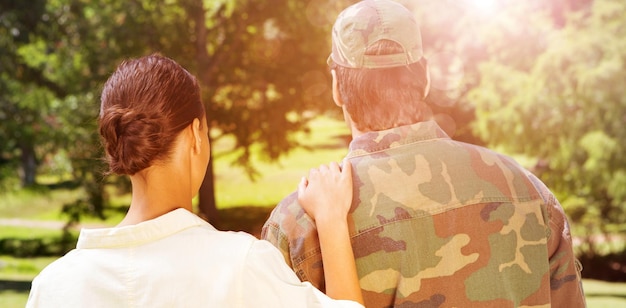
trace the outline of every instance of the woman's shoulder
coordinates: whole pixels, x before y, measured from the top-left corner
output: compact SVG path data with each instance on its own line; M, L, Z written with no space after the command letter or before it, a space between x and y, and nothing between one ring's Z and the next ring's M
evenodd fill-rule
M67 277L68 273L75 271L81 271L80 263L78 255L79 254L78 250L74 249L63 256L55 260L49 264L35 277L34 282L43 280L47 281L53 279L53 280L62 277Z

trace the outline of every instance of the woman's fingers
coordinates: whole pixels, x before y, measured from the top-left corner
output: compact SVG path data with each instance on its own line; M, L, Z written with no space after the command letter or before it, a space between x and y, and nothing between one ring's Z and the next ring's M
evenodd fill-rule
M308 181L306 177L302 177L299 183L298 188L298 195L301 196L303 195L305 191L308 184Z
M352 166L348 160L346 158L343 162L341 171L341 175L343 179L350 178L351 180L352 174Z

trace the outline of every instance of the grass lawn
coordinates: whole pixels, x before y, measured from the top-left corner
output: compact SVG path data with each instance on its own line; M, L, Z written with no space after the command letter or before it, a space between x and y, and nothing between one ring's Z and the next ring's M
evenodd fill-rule
M346 154L348 145L343 137L350 133L343 122L326 118L321 118L310 122L311 134L300 133L296 135L299 141L307 147L295 149L274 162L269 162L261 156L252 154L252 162L261 176L255 180L250 179L243 169L232 164L236 156L231 152L231 148L234 143L232 139L219 140L212 147L216 158L214 162L216 181L216 202L219 208L224 208L242 206L273 206L284 197L295 190L301 177L307 174L310 168L332 161L341 161Z
M626 307L626 283L613 283L595 280L588 280L584 279L583 283L585 294L587 301L588 307L593 308L603 308Z

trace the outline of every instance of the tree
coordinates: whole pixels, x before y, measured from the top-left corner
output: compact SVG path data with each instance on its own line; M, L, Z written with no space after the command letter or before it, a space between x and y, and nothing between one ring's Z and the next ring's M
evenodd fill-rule
M227 135L235 136L236 142L233 151L239 154L233 163L241 167L254 179L258 174L250 162L250 146L259 145L270 161L299 145L291 133L305 129L310 118L304 110L324 110L331 106L325 61L329 48L328 32L332 21L324 18L329 10L342 8L341 2L330 1L323 6L292 0L271 1L255 0L236 1L230 0L211 1L195 0L167 1L159 4L146 0L121 1L109 0L94 2L75 0L40 1L40 11L34 15L30 38L44 29L48 36L24 42L23 49L29 51L28 55L13 53L3 58L8 62L23 61L24 67L45 73L46 80L55 86L47 90L46 102L59 107L52 112L57 126L50 130L62 138L50 138L50 149L66 148L76 176L94 196L69 207L67 211L77 218L89 204L103 204L101 151L95 131L100 87L112 70L123 59L158 52L176 60L198 77L203 89L203 97L212 128L210 137L214 140ZM214 212L213 170L210 166L201 193L201 213ZM5 14L26 13L30 6L8 7ZM8 73L5 79L8 85L16 80ZM37 149L43 146L42 142L32 142ZM16 88L7 93L20 94Z
M45 10L45 1L35 1L28 3L17 1L3 1L0 5L0 68L0 120L2 124L0 128L0 140L4 140L0 146L0 157L7 161L18 161L21 168L20 176L22 181L22 186L30 186L35 184L35 174L40 154L54 146L52 141L55 137L56 120L54 114L58 106L51 103L52 97L65 95L65 90L51 79L43 64L50 59L41 53L47 48L45 41L51 38L51 34L39 21Z
M232 150L240 153L234 163L244 168L250 177L254 178L258 175L254 167L250 164L251 146L259 143L267 159L274 160L300 144L290 136L293 132L304 129L309 118L305 114L306 110L327 109L321 104L329 102L328 81L324 61L329 50L328 39L328 20L319 27L310 23L327 7L310 6L300 1L289 0L272 2L259 0L244 1L215 3L193 3L186 9L196 23L196 70L205 89L205 100L210 121L214 129L212 139L227 135L235 135L236 143ZM200 194L200 210L210 217L215 217L213 193L213 170L210 164ZM202 22L207 28L197 26Z
M481 67L482 78L480 86L471 91L470 97L477 107L478 116L477 131L492 144L500 146L510 152L538 158L535 170L558 194L566 210L574 222L589 228L590 233L618 231L626 221L626 157L621 154L625 152L626 134L623 128L626 121L626 94L623 86L626 82L626 72L622 69L626 59L626 42L622 39L626 33L626 4L616 0L597 0L588 8L569 15L563 27L544 33L543 48L533 57L529 67L520 67L494 59Z

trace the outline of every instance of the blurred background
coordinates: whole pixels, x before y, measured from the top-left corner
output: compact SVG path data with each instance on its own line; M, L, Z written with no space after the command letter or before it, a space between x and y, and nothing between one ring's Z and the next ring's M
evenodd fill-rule
M198 213L222 230L241 230L257 235L271 208L294 189L308 169L330 161L341 161L351 137L330 94L330 76L326 63L330 48L330 30L339 11L357 1L335 0L30 0L0 0L0 307L20 307L25 303L31 279L46 265L74 247L79 227L116 225L128 208L130 184L126 178L102 176L106 168L96 129L101 86L121 60L157 52L174 59L199 78L211 128L212 159L195 205ZM626 304L626 3L622 0L398 0L416 14L421 25L424 48L432 76L432 88L427 100L434 117L453 139L492 148L512 156L538 176L554 191L570 219L576 251L584 267L585 289L590 307L612 307Z

